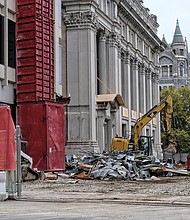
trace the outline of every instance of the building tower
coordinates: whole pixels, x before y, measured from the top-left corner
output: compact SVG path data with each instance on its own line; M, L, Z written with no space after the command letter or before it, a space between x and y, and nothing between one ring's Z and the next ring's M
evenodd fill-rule
M189 85L189 65L188 56L189 58L188 50L188 46L186 38L184 39L179 25L179 21L177 20L174 34L172 43L171 44L167 44L165 37L163 37L162 42L167 45L167 47L165 51L161 54L160 59L161 71L161 75L160 84L161 88L165 87L174 86L178 88L185 85Z

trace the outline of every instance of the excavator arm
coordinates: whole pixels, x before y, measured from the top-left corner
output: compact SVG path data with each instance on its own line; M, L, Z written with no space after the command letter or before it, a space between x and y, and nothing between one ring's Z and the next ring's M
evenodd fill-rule
M172 115L173 110L172 103L172 98L169 94L167 97L163 99L160 103L156 105L145 114L141 117L138 119L133 128L132 136L131 138L131 142L134 143L137 149L139 148L139 140L140 134L144 126L148 124L153 118L165 108L166 108L166 114L165 118L166 122L166 130L167 134L171 134Z
M112 144L113 150L120 150L135 149L139 150L140 148L139 144L140 136L141 133L143 128L159 113L164 109L166 110L165 115L166 127L167 139L169 140L169 144L165 150L165 152L174 153L176 152L176 144L175 139L172 135L171 133L172 117L173 110L172 101L172 97L169 95L163 99L160 103L156 105L141 117L137 120L134 126L132 131L132 135L130 140L122 137L116 137L112 139Z

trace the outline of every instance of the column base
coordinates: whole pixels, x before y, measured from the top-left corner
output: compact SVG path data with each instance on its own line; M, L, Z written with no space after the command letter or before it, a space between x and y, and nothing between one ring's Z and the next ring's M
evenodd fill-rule
M81 142L67 142L67 144L65 148L66 152L66 156L67 154L78 155L83 155L91 153L91 154L94 153L100 153L100 149L98 145L97 141L85 141Z

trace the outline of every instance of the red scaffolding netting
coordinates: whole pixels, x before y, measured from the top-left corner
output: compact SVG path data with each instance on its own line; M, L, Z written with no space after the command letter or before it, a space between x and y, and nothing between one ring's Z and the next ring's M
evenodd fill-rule
M14 122L13 122L10 110L10 108L6 106L0 106L0 170L16 170L16 148L15 133L15 129Z

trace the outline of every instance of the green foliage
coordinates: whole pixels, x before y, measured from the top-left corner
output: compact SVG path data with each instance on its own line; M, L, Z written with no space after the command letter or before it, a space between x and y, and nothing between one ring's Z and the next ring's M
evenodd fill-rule
M176 137L177 147L177 151L180 152L190 152L190 89L186 86L178 89L173 87L164 89L161 92L161 100L168 95L172 95L173 107L173 117L172 134ZM162 128L162 141L163 145L167 144L166 135L164 132L164 128L163 130ZM163 128L164 122L164 116L165 115L161 114L161 127Z

